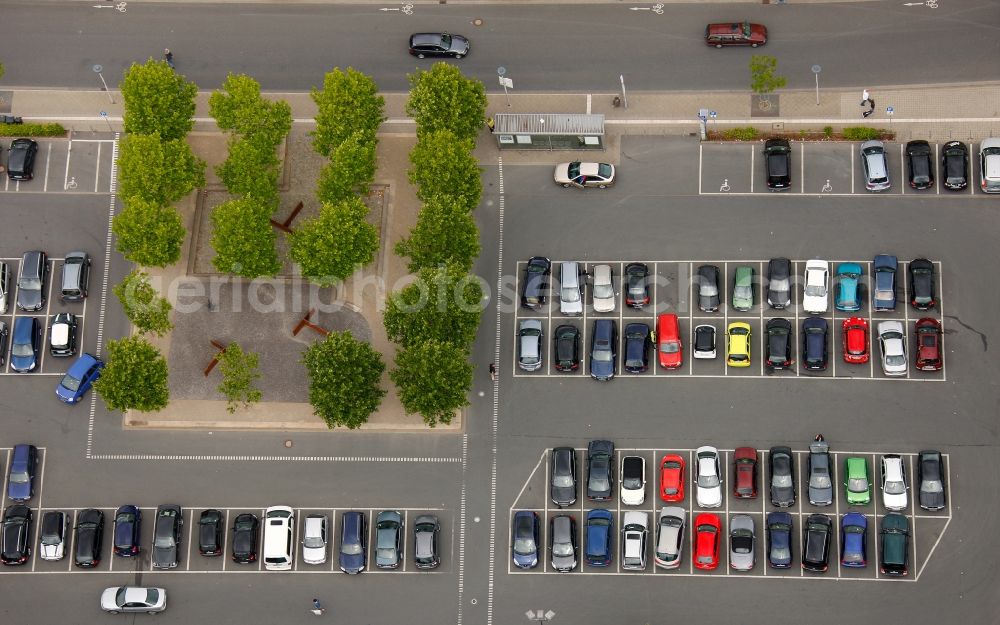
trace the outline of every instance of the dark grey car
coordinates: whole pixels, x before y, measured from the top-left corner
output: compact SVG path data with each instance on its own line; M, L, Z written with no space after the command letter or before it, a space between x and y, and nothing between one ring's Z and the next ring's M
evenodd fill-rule
M577 475L575 450L571 447L557 447L552 450L550 496L552 501L556 506L563 507L575 504L577 497Z
M934 511L943 509L946 505L946 497L943 473L942 454L935 450L924 450L919 453L918 460L919 506L925 510Z
M38 311L45 305L47 293L48 259L46 253L42 251L29 251L24 254L22 258L20 275L18 281L16 305L21 311Z
M376 567L381 568L394 569L398 567L402 557L402 536L404 531L402 515L396 511L381 511L376 518Z
M809 474L808 491L810 505L825 506L833 504L833 491L829 445L821 439L810 444L810 451L808 459Z
M440 525L437 517L433 515L422 515L417 517L414 526L414 559L416 567L420 569L434 569L440 564L439 547L438 536L439 538Z
M770 496L772 505L781 508L793 506L795 502L795 490L794 457L790 448L786 446L776 446L771 448L768 458L770 473Z
M700 310L704 312L716 312L721 304L719 285L719 268L714 265L701 265L698 270L697 281L698 279L698 305Z
M773 308L778 309L785 309L790 303L790 298L791 288L790 284L791 264L788 258L772 258L768 264L768 274L767 297L768 304Z
M614 489L614 443L606 440L595 440L588 443L588 461L587 498L591 500L602 501L611 499Z
M154 568L165 569L177 568L179 561L179 549L181 542L183 522L181 506L170 504L158 506L154 524L154 535L152 553L152 564Z
M552 518L550 532L550 551L552 568L559 572L569 572L576 568L578 549L576 523L574 517L567 515L559 515Z

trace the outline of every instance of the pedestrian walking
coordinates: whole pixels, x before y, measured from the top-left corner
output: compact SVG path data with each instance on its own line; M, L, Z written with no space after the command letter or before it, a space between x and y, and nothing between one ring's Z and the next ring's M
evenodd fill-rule
M489 117L486 121L486 124L492 134L495 130L495 121L493 117Z
M496 368L494 363L490 363L489 368L489 372L491 379L491 381L495 382L496 380L496 372L497 374Z
M863 91L862 98L860 105L865 106L868 102L870 99L870 95L868 90L864 89Z
M175 69L173 61L173 54L168 48L164 50L164 57L168 65L171 69Z
M312 601L313 608L311 610L314 615L320 616L325 613L325 608L322 607L320 601L315 598Z
M867 118L868 117L873 114L873 113L875 109L875 103L873 99L869 98L868 102L869 102L870 107L868 111L863 112L863 117Z

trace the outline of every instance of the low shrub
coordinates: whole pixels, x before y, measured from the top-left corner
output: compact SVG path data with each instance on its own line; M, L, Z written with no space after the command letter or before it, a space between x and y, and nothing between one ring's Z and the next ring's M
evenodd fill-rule
M55 123L26 123L24 124L0 124L0 136L5 137L50 137L66 135L67 131L61 124Z
M833 127L828 125L823 128L823 132L824 134L827 138L831 138L833 135Z
M869 127L845 127L842 132L843 138L848 141L864 141L881 138L886 131L880 129Z
M720 133L722 139L732 141L752 141L758 139L758 130L754 127L738 127L736 128L726 129Z

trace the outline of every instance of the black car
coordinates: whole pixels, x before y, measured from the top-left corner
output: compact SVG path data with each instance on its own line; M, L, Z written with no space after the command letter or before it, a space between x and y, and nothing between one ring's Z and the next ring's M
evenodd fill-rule
M768 320L766 327L767 340L765 365L770 369L775 370L786 369L793 364L792 354L793 334L792 323L783 318L773 318Z
M807 517L803 531L803 545L802 566L804 570L815 572L825 572L828 568L829 551L832 540L833 523L829 516L820 514L814 514Z
M648 370L649 363L650 327L644 323L630 323L625 326L624 339L624 369L630 373L641 373Z
M550 496L552 501L556 506L563 507L575 504L577 497L577 475L575 450L571 447L557 447L552 450Z
M31 554L31 534L32 510L26 505L18 504L7 507L3 516L2 539L2 552L0 552L0 561L6 565L20 565L26 563Z
M719 268L714 265L701 265L698 270L697 281L698 279L698 305L700 310L704 312L716 312L721 304L719 285Z
M772 191L780 191L789 189L791 185L791 147L787 140L778 138L767 140L763 151L766 171L766 187Z
M83 568L93 568L100 564L100 557L103 538L104 520L104 514L98 509L85 509L79 513L75 533L74 550L74 562L76 566Z
M908 181L911 187L917 189L927 189L934 186L934 169L931 155L932 151L928 142L924 140L914 140L907 143L905 147Z
M706 324L702 324L695 328L694 337L694 347L693 352L695 358L715 358L716 352L716 331L714 326Z
M256 561L258 540L259 522L255 515L250 513L244 513L236 516L233 527L233 549L232 558L235 563L250 563Z
M828 362L828 332L829 326L827 320L821 317L809 317L803 321L802 327L803 339L803 367L808 370L826 370Z
M465 37L446 33L417 33L410 36L409 43L409 53L417 58L434 57L452 57L458 59L462 58L470 52L470 43Z
M950 190L961 190L967 188L969 173L969 149L963 142L953 141L945 144L942 150L942 170L944 177L943 186Z
M768 457L770 480L770 497L772 505L781 508L794 506L796 493L795 484L794 457L790 448L786 446L776 446L771 448Z
M166 569L177 568L179 561L179 548L181 541L183 522L182 511L179 505L165 504L158 507L154 524L154 532L152 554L152 563L154 568Z
M606 440L595 440L588 443L588 458L587 499L594 501L603 501L611 499L614 491L614 443Z
M919 453L917 468L918 472L919 496L919 505L923 510L935 511L943 509L946 505L946 495L945 490L942 454L935 450L924 450Z
M43 251L36 250L25 252L22 257L21 266L17 284L16 305L18 309L29 312L39 311L45 306L47 299L47 281L50 269L47 254Z
M222 554L224 545L222 536L223 528L223 515L221 511L214 509L209 509L202 512L199 519L199 524L198 543L199 553L204 556L218 556Z
M33 177L33 168L38 145L34 140L26 138L20 138L12 141L9 151L7 168L8 176L11 180L31 180Z
M545 304L548 291L548 285L551 268L551 262L548 258L538 256L530 258L525 269L524 283L522 289L521 302L522 306L534 310L539 310Z
M569 325L561 325L556 328L554 335L554 348L555 360L554 365L556 370L562 372L569 372L578 370L580 365L580 332L576 327Z
M120 557L136 557L140 552L141 518L141 512L135 505L123 505L117 509L114 520L113 541L114 554Z
M641 308L649 303L650 299L648 289L648 266L643 263L629 263L624 269L627 284L627 288L625 301L626 305L636 308Z
M791 284L790 286L791 263L789 259L785 258L772 258L768 264L768 275L767 298L768 303L772 308L779 309L785 309L790 303Z
M594 322L590 354L590 369L591 377L599 381L609 381L615 376L617 368L617 347L618 339L616 322L612 319L598 319Z
M918 258L910 262L908 266L909 272L911 304L916 310L928 310L936 305L935 295L935 283L934 266L932 262L923 258Z

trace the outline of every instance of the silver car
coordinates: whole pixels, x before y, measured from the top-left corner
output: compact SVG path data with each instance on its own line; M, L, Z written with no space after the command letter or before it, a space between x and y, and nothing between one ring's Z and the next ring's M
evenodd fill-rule
M906 376L908 365L906 353L903 323L896 321L883 321L878 324L878 335L882 358L882 368L885 375L890 376Z
M440 525L436 515L422 515L417 517L414 526L414 559L417 569L432 569L437 567L440 563L438 540Z
M755 535L753 519L749 515L738 514L731 517L730 524L730 563L733 570L742 571L749 571L753 569L755 564Z
M682 550L686 521L686 510L681 507L675 506L673 507L663 507L660 512L656 532L656 542L654 554L654 561L657 566L666 569L676 569L681 565Z
M644 570L646 566L646 545L648 533L648 517L646 512L634 511L625 512L623 521L621 554L622 568L629 570Z
M126 612L131 613L141 612L152 613L161 612L166 609L166 596L164 588L147 587L123 586L107 588L103 592L101 598L101 607L104 611L114 614Z
M310 564L324 564L327 559L327 547L328 541L327 534L328 518L324 515L313 514L306 517L304 523L302 545L302 552L303 562Z
M559 572L569 572L576 568L578 551L576 525L574 518L568 515L560 515L553 517L551 523L551 530L550 551L552 568Z
M882 141L876 140L871 140L863 143L860 147L860 152L865 178L866 190L874 192L888 190L891 186L888 173L888 167L885 147Z
M402 538L404 531L402 515L396 511L381 511L376 518L376 567L396 569L402 558Z
M67 515L60 511L48 511L43 515L40 527L40 556L42 560L55 561L64 558L67 526Z
M542 324L540 320L534 319L527 319L519 321L518 340L518 366L524 371L536 371L542 367Z
M583 298L581 274L578 261L566 261L561 263L560 270L560 313L569 316L577 316L583 314Z
M809 477L808 486L808 495L810 504L816 506L825 506L833 504L833 488L830 469L829 445L823 439L812 442L809 446L810 452L808 458Z
M715 447L703 446L696 449L696 472L695 477L697 505L703 508L716 508L722 506L722 483L718 451Z
M594 267L592 296L594 311L602 313L615 311L616 295L614 285L614 275L611 266L606 264L601 264Z

